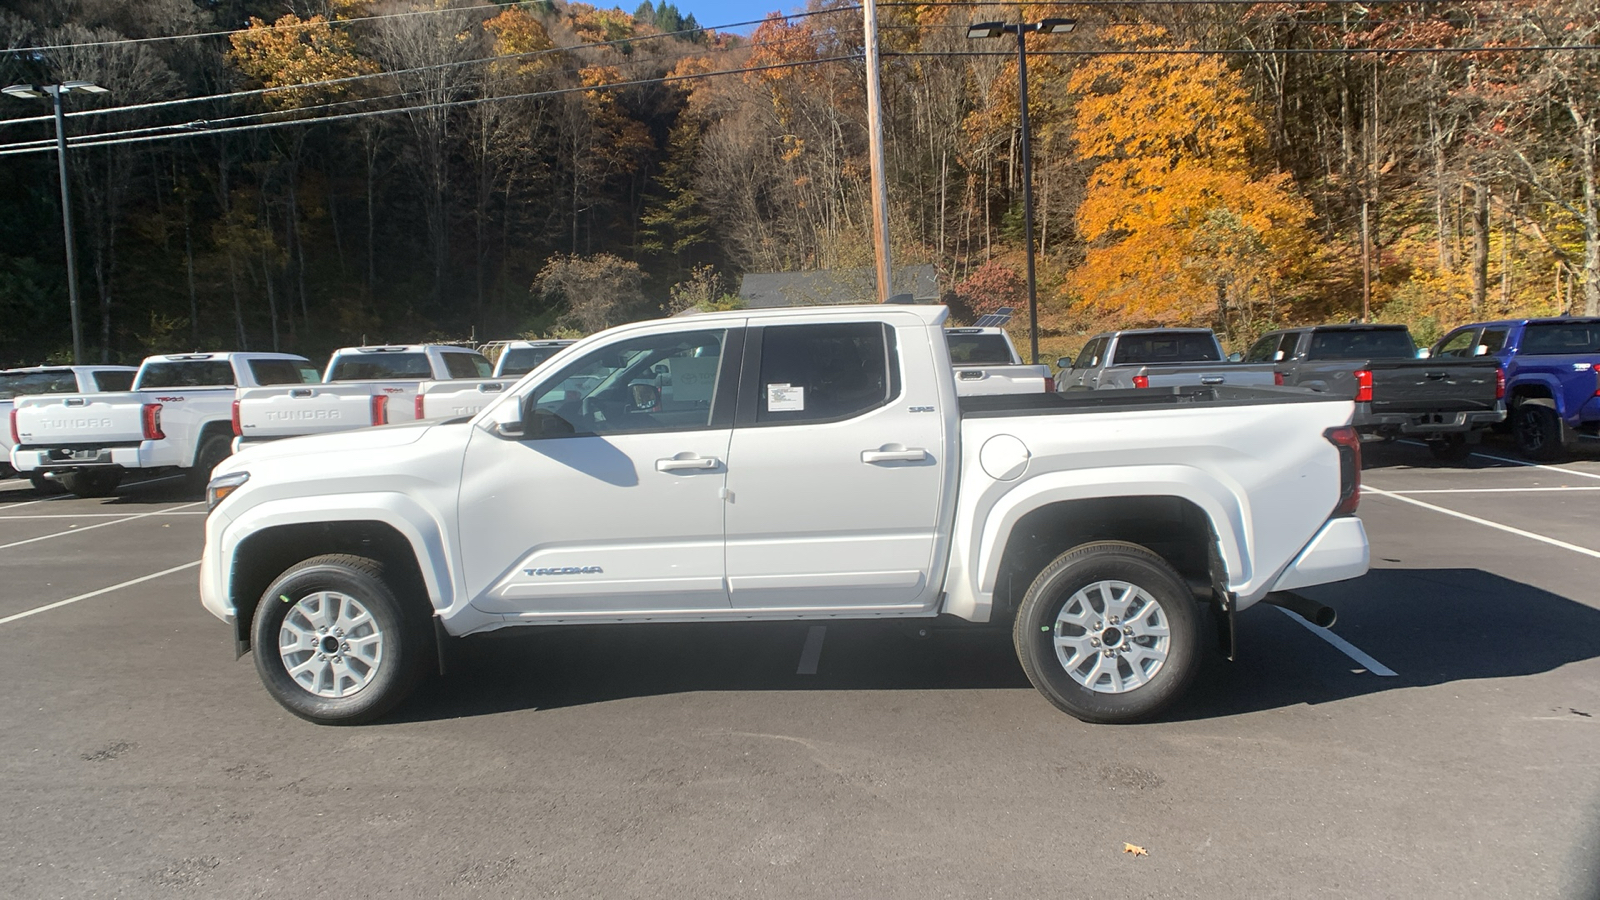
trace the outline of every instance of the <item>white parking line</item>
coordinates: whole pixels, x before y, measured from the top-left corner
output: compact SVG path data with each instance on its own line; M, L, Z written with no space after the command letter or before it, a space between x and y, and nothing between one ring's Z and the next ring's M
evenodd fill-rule
M120 523L154 516L197 505L204 501L195 501L166 509L130 516L101 523L54 533L1 545L0 550L4 550L63 536L74 535Z
M1533 540L1542 542L1594 558L1600 558L1600 551L1576 545L1554 538L1484 519L1390 492L1368 486L1362 486L1365 492L1397 500Z
M1479 452L1474 452L1472 455L1500 462L1526 467L1531 467L1591 478L1600 479L1600 473L1595 473L1565 468L1558 466L1542 464Z
M810 626L797 669L797 674L804 675L816 675L819 660L825 638L826 626Z
M89 599L171 574L193 568L201 563L197 560L104 588L0 618L0 626L44 612Z
M1282 607L1276 607L1280 611L1329 643L1373 674L1382 677L1393 677L1398 674L1373 658L1343 638L1328 629L1315 625L1294 612Z
M1553 492L1582 491L1600 491L1600 486L1565 486L1563 487L1489 488L1428 489L1424 490L1391 490L1387 492L1396 495L1434 494L1489 493ZM1377 488L1369 488L1376 492Z
M127 517L126 513L60 513L56 514L28 514L12 516L0 515L0 521L21 520L98 518L114 518ZM207 511L193 510L191 511L153 512L148 515L161 516L205 516Z
M69 499L73 495L64 494L55 496L27 501L11 504L0 505L0 510L6 510L18 508L44 502L51 502L64 499Z

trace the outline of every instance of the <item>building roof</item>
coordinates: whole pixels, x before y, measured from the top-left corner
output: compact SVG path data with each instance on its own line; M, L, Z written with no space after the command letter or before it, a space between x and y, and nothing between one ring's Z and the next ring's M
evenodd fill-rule
M819 305L842 305L876 302L875 269L864 268L772 273L751 273L743 276L739 293L749 309ZM891 294L911 294L915 301L936 302L940 296L936 271L932 265L898 266L893 271Z

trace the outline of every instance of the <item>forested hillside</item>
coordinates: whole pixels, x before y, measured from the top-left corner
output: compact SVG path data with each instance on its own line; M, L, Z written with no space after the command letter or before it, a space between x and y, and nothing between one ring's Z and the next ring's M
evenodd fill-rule
M3 83L90 79L111 92L66 97L86 343L91 359L131 360L153 351L223 347L319 352L351 342L588 329L693 303L726 303L740 273L871 265L862 15L855 4L814 1L805 11L731 31L735 23L696 23L670 2L627 11L552 0L528 3L325 0L17 0L0 14ZM1111 324L1210 324L1237 343L1278 323L1360 317L1409 322L1424 338L1457 321L1513 314L1600 313L1600 17L1593 0L1498 0L1494 2L1100 3L1023 6L1021 15L1077 17L1075 34L1029 37L1041 308L1051 346L1074 347L1085 330ZM1017 5L881 3L894 262L932 264L963 311L1020 301L1023 248L1014 43L967 39L970 22L1018 19ZM70 351L53 129L47 104L0 97L0 363L63 359Z

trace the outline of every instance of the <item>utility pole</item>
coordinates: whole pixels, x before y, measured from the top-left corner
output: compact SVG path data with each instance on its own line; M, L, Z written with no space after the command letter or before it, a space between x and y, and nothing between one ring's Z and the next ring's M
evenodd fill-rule
M875 252L877 299L881 303L886 302L893 292L886 168L883 143L883 118L876 0L863 0L865 59L866 65L867 107L872 207L873 237Z

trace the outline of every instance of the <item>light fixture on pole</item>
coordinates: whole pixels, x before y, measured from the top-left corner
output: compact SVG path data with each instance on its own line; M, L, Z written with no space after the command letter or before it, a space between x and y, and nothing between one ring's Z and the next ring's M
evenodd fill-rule
M1066 18L1050 18L1032 23L1019 23L987 22L970 25L967 32L968 39L992 39L1008 33L1016 36L1019 73L1019 100L1024 212L1024 236L1026 248L1026 283L1028 296L1031 363L1039 364L1039 349L1034 240L1033 235L1033 208L1026 43L1025 37L1030 32L1054 35L1071 33L1076 26L1078 20Z
M73 363L82 365L83 359L79 309L75 244L66 153L67 149L61 96L66 93L77 92L95 94L109 93L108 89L88 81L76 80L52 84L17 84L0 89L4 94L21 99L39 100L48 97L52 99L57 142L62 216L65 239L67 276L73 345Z

